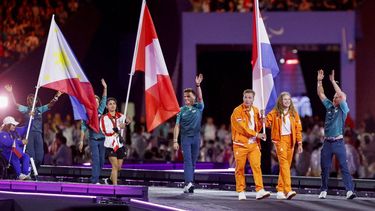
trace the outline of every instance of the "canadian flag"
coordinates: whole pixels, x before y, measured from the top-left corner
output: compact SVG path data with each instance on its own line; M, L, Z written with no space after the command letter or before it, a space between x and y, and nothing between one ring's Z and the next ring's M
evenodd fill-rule
M180 108L171 82L157 35L149 10L144 0L142 6L134 56L131 71L132 75L136 71L143 71L145 75L146 120L147 130L151 131L159 125L175 115L180 111Z

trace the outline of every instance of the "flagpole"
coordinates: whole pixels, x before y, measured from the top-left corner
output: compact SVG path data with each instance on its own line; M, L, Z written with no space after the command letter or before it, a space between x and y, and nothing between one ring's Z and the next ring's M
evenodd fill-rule
M261 109L263 110L262 115L262 120L265 116L265 111L264 98L263 78L262 55L261 51L262 53L260 41L259 19L260 14L259 13L259 0L254 0L254 8L255 18L256 28L255 26L256 31L257 41L256 43L258 51L258 65L260 73L260 77L261 93ZM265 122L263 122L263 134L265 134Z
M37 85L36 90L34 96L31 112L32 113L34 112L35 108L35 106L37 98L39 88ZM25 139L27 140L30 132L32 120L34 117L34 115L30 115L29 122L28 121L28 126ZM24 145L23 153L25 153L26 149L26 145Z
M35 93L34 96L32 108L31 112L33 113L35 109L36 100L37 100L38 93L40 86L40 80L41 72L39 75ZM35 162L33 158L34 157L30 157L30 161L32 169L34 173L35 178L37 179L38 175L38 172L36 168ZM27 140L29 135L31 126L32 120L34 117L34 115L31 115L29 119L29 122L26 134L26 140ZM44 59L46 56L46 50L45 51L43 57L43 59L41 69L45 66ZM52 23L53 23L55 15L53 13L52 18L49 32L51 32ZM49 40L47 37L46 48L44 48L48 50ZM26 145L25 144L23 151L25 154L26 146ZM49 38L49 33L48 36Z
M129 76L129 80L127 93L125 105L124 112L123 111L125 118L126 119L128 104L130 92L131 86L132 78L134 74L135 70L136 59L138 51L139 39L141 31L142 25L142 23L146 2L147 1L143 0L142 3L140 15L138 27L136 40L132 63L131 70Z
M35 93L34 96L32 108L31 112L34 112L36 101L38 93L40 86L39 87L40 81L40 73L38 79L38 80ZM25 138L28 139L29 134L31 126L32 120L34 118L33 115L31 117L30 115L28 127L27 129L26 136ZM46 50L45 51L43 57L43 59L41 68L42 70L44 65L45 65L43 61L46 56ZM52 24L55 15L53 13L52 17L51 24L49 32L51 31ZM49 40L47 37L46 47L45 49L48 49L49 42L47 41ZM26 146L26 145L25 144L23 151L25 154ZM49 38L49 35L48 36Z

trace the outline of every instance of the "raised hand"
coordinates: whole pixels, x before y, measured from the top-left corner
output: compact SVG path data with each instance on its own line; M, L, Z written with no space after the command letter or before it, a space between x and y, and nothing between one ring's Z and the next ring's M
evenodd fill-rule
M57 97L60 97L63 93L64 92L58 91L56 94Z
M324 78L324 72L321 68L319 71L318 69L318 74L317 79L318 81L322 81Z
M8 84L6 86L5 84L5 89L6 91L11 93L12 91L12 85Z
M107 86L107 85L104 79L102 77L101 81L103 88L105 88L106 90Z
M197 75L195 81L197 86L201 85L200 84L203 80L203 74L199 74L198 77Z
M331 75L330 73L329 78L331 82L335 81L334 76L334 70L332 70Z

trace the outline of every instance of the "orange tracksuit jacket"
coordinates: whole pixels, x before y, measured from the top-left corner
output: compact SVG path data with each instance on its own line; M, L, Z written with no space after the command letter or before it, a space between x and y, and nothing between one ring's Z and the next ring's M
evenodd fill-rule
M277 111L277 110L273 109L272 111L267 114L266 123L266 127L271 127L271 137L272 141L277 143L277 142L281 140L281 136L282 118ZM290 119L292 136L293 146L295 145L296 141L298 142L302 142L302 127L301 123L300 118L297 112L295 112L294 117L290 114Z
M282 117L274 108L267 116L266 121L266 126L271 128L271 140L275 143L276 151L279 163L279 173L277 189L278 192L283 192L286 194L291 191L291 175L290 170L293 157L294 148L296 141L301 143L302 139L302 128L299 116L297 112L294 113L294 115L289 115L290 124L291 128L291 135L281 135Z
M262 173L260 168L261 160L261 154L259 145L259 141L260 140L256 139L255 143L249 143L249 139L256 136L257 133L260 129L260 123L259 112L257 108L253 106L255 130L251 130L249 127L250 117L250 108L245 108L247 107L242 104L235 108L231 116L231 123L233 146L234 155L236 163L235 175L236 183L236 191L239 192L245 191L246 187L245 174L245 168L246 162L248 159L252 170L256 191L263 189Z

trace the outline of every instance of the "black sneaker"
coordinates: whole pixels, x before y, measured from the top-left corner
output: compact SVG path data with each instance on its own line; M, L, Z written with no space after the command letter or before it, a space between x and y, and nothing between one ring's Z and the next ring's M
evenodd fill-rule
M189 183L186 185L185 185L184 189L184 193L194 193L194 187L192 183L191 182Z
M109 178L105 178L104 181L104 183L108 185L112 185L113 183L111 179Z

